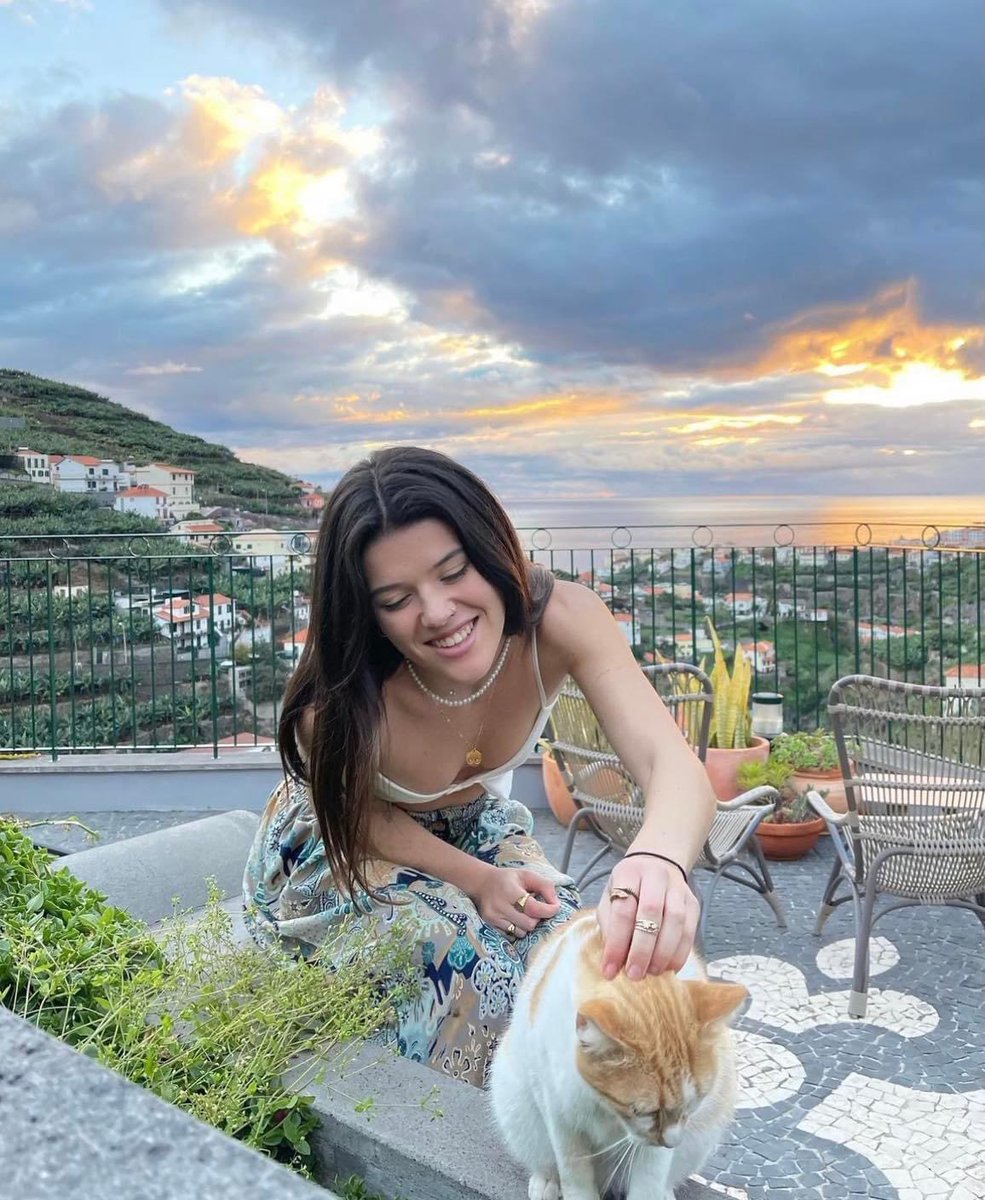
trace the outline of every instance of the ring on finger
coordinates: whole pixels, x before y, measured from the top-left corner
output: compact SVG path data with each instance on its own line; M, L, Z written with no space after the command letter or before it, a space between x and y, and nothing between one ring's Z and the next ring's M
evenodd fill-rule
M523 914L526 905L530 898L530 892L525 892L514 902L514 906Z
M639 893L632 888L620 886L614 886L609 889L608 895L610 902L614 900L632 898L639 902Z
M661 927L660 922L644 918L639 918L634 923L634 927L641 932L651 935L657 935Z
M511 937L515 937L517 930L516 926L512 921L506 926L506 931L507 935Z

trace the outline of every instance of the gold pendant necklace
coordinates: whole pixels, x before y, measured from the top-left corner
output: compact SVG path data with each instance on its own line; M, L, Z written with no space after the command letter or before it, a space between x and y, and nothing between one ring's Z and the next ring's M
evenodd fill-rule
M471 739L471 745L467 740L464 760L466 765L471 768L477 768L482 766L484 757L479 745L488 715L491 708L496 688L497 677L506 659L506 652L508 652L510 643L508 638L503 653L500 657L492 681L492 685L486 705L486 709L475 735ZM451 713L443 714L447 723L451 728L452 722Z

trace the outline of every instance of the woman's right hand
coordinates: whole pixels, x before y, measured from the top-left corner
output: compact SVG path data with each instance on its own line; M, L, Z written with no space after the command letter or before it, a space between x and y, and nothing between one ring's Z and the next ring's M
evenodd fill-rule
M491 866L481 875L471 896L483 921L501 932L520 938L530 933L540 921L552 919L561 909L553 883L532 870ZM516 933L509 929L512 924Z

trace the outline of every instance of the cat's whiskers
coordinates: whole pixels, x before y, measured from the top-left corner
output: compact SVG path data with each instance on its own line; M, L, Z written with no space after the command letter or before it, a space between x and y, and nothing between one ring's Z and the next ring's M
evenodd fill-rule
M610 1173L601 1189L601 1193L604 1195L622 1170L624 1165L627 1165L626 1175L629 1175L628 1167L630 1167L640 1145L632 1135L628 1135L615 1144L617 1146L623 1144L622 1149Z
M609 1145L589 1154L576 1156L580 1160L585 1160L605 1155L616 1151L616 1149L633 1140L633 1134L627 1133Z

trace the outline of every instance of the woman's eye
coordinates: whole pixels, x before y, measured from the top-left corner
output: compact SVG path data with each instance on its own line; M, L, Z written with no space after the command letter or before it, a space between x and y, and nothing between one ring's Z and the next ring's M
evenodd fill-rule
M382 604L381 607L384 611L391 612L397 611L405 606L408 598L404 597L401 599L387 603Z
M468 563L454 573L447 575L442 578L442 581L446 583L454 582L462 578L468 569Z

